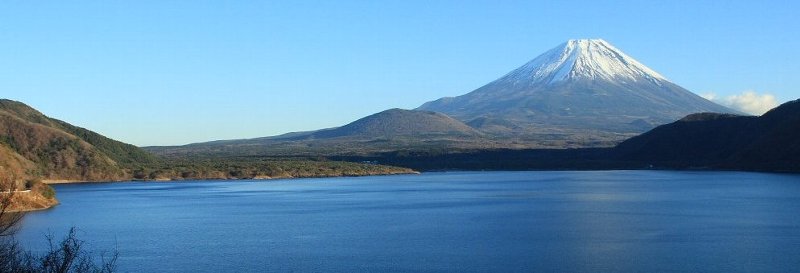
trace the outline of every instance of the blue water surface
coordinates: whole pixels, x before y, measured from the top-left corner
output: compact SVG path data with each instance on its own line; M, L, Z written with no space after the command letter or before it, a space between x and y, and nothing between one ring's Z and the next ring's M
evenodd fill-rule
M72 226L79 227L79 236L95 254L116 248L119 252L118 269L122 272L629 272L788 272L800 269L800 175L727 172L610 171L566 172L454 172L375 177L245 181L133 182L55 185L61 205L52 209L28 214L17 237L27 249L45 250L44 234L62 235Z

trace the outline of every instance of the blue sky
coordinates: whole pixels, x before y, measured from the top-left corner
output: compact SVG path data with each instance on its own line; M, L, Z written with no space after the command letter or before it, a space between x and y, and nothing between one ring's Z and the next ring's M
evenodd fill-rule
M336 1L0 1L0 97L22 101L49 115L134 145L171 145L222 139L248 138L337 126L388 108L412 108L441 97L465 94L519 66L547 50L573 38L602 38L676 83L696 93L731 103L747 94L757 97L769 94L780 103L800 97L800 65L797 1L552 1Z

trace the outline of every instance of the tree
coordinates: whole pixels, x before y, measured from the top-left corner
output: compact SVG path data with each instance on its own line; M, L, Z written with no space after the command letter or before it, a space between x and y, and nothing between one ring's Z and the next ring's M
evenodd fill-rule
M17 194L17 183L14 175L6 171L0 166L0 240L11 236L17 232L18 224L21 220L24 214L17 212L13 212L11 209L14 195Z

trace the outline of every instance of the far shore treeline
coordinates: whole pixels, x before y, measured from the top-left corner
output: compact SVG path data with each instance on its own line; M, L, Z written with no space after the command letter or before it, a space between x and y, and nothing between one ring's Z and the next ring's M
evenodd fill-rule
M800 172L800 101L789 102L759 117L707 113L688 116L612 146L605 142L573 144L566 142L560 147L540 147L530 140L494 138L463 126L451 131L453 120L439 113L393 110L360 120L335 130L322 130L299 137L295 134L269 138L202 143L182 146L141 148L110 139L94 132L46 116L21 102L0 99L0 170L13 176L18 190L33 189L38 193L52 195L40 182L231 179L258 179L402 174L418 171L459 170L591 170L614 169L702 169ZM51 206L57 202L37 202L36 208Z

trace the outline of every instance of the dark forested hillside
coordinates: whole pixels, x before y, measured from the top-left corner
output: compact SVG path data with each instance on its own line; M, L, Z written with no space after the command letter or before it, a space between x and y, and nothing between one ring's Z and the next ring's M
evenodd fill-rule
M727 115L707 113L691 115L676 122L658 127L646 133L623 142L615 148L618 158L623 160L645 162L668 167L700 167L779 171L800 171L800 99L783 104L759 117Z

